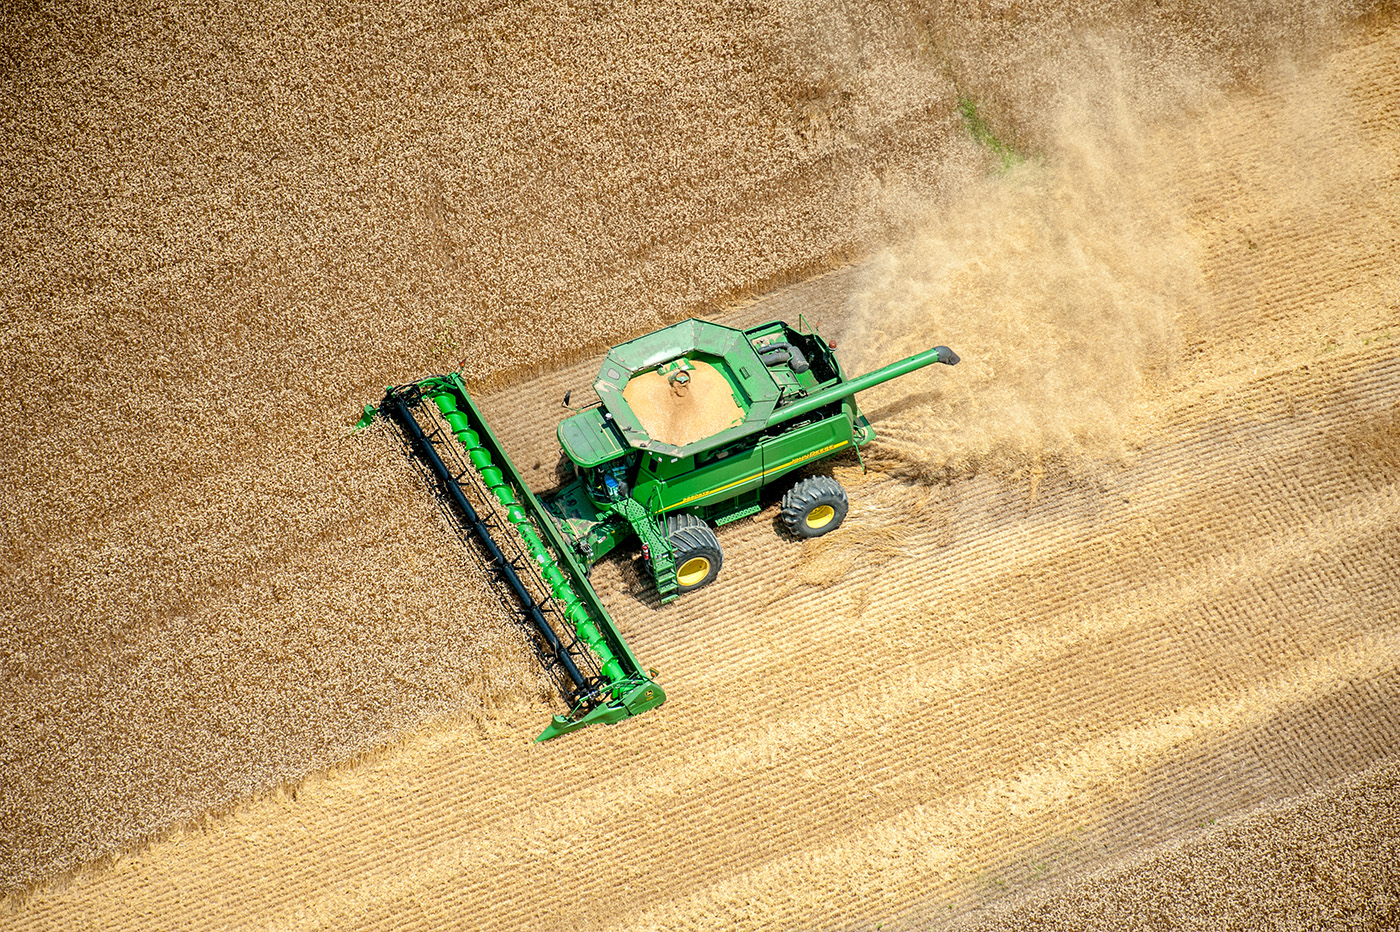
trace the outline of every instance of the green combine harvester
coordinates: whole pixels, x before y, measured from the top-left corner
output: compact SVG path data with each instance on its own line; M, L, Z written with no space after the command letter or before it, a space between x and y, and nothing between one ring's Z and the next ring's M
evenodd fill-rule
M564 419L558 427L561 487L539 498L531 491L455 372L388 389L378 407L366 406L360 427L381 414L398 424L411 454L461 536L481 547L508 605L533 630L538 653L571 705L536 738L542 741L596 722L615 722L661 705L666 694L632 653L587 577L591 567L619 546L638 542L663 604L714 581L722 568L723 552L713 528L759 512L763 489L799 470L872 441L875 432L856 404L855 393L934 363L957 364L959 356L943 345L847 380L829 344L818 334L776 320L744 331L693 318L619 345L607 354L594 385L599 402ZM848 511L847 495L835 479L810 474L797 480L781 498L780 521L797 537L814 538L838 528Z

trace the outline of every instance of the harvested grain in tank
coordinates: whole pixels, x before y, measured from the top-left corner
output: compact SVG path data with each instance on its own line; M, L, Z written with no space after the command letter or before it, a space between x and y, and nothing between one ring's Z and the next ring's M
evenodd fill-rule
M666 375L654 369L634 376L624 389L623 396L651 437L661 442L681 446L706 438L740 422L744 416L725 377L711 365L702 361L689 361L690 369L678 369Z

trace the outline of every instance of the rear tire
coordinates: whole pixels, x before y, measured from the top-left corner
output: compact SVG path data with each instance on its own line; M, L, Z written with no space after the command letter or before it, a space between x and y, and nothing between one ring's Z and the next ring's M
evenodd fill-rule
M812 476L800 481L784 495L779 514L785 526L796 536L809 539L821 536L839 527L849 510L849 501L844 489L833 479L823 476Z
M723 557L719 542L714 532L705 522L689 514L675 514L667 516L666 527L674 553L676 579L678 592L685 593L702 587L714 581L722 567Z

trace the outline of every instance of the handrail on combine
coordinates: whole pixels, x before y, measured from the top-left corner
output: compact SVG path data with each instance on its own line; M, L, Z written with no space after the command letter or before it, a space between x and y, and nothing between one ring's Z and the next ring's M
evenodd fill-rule
M666 694L634 656L591 584L572 549L487 424L458 374L453 373L387 389L378 410L399 424L417 461L424 464L450 503L463 530L479 542L519 614L540 640L536 643L547 664L563 672L560 685L572 707L567 715L556 715L536 740L543 741L595 723L611 723L662 705ZM461 483L466 479L491 498L510 524L524 552L509 558L492 533L493 523L481 517ZM426 430L417 412L430 400L438 415ZM377 411L370 405L360 423L367 424ZM458 445L448 443L443 434L452 434ZM447 465L449 459L459 465L455 471Z

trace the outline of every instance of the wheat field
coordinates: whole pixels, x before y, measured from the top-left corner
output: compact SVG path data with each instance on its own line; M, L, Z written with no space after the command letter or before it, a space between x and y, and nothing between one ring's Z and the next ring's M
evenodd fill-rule
M3 15L1 358L12 398L0 408L5 594L0 597L0 915L14 928L980 928L1170 926L1384 927L1396 919L1400 475L1400 37L1391 3L1065 4L481 4L16 7ZM715 586L661 609L626 554L601 564L594 580L643 662L659 667L671 701L637 720L534 747L530 740L559 701L474 557L441 521L387 425L349 432L385 385L459 368L523 470L547 487L563 391L587 387L604 347L692 314L738 322L817 318L853 373L944 342L965 361L860 396L880 435L865 458L831 464L853 499L847 528L803 547L774 535L774 508L722 530L726 572Z

